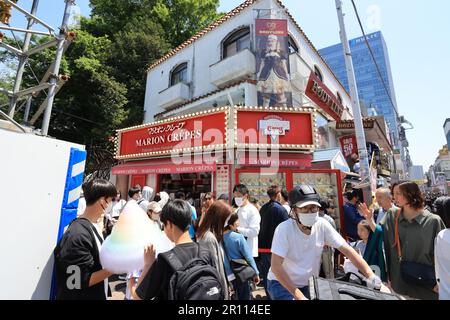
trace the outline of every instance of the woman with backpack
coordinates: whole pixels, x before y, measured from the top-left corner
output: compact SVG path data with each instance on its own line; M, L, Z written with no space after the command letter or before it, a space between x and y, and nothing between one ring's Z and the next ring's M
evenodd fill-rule
M222 280L224 292L228 293L228 283L225 271L224 260L225 262L224 252L222 244L224 235L224 226L232 211L231 207L226 203L221 201L217 201L210 206L201 225L199 227L196 233L197 242L201 243L208 244L214 252L216 262L216 266ZM229 295L227 293L225 299L229 301Z
M228 279L233 286L236 296L236 300L251 300L251 293L250 280L257 284L260 282L258 269L249 247L243 235L236 232L239 225L238 214L232 213L225 228L223 244L225 255L225 268ZM233 259L244 259L255 271L255 276L251 279L244 282L239 281L234 274L229 261Z

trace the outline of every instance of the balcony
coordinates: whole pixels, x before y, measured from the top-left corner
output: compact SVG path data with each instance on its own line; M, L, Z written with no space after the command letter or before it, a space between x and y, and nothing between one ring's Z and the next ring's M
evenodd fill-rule
M215 85L220 88L225 86L230 83L246 79L250 77L256 73L256 62L254 54L250 50L246 49L232 56L220 61L217 63L210 66L210 81Z
M311 73L311 70L305 62L303 61L298 53L292 53L289 58L290 66L291 77L292 81L291 82L293 87L302 92L306 90L308 80Z
M171 107L182 103L190 100L190 91L188 85L181 82L168 88L164 90L159 93L159 106L164 109L167 109Z

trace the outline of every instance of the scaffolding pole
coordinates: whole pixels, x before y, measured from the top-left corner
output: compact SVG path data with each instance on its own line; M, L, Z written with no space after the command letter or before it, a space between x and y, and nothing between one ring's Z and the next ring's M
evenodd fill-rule
M64 15L58 38L58 42L55 61L54 64L54 69L52 70L49 83L50 83L50 88L49 88L47 105L45 110L43 122L42 127L42 133L45 137L48 133L49 126L54 98L56 94L56 90L57 84L59 78L58 76L60 65L64 51L64 45L66 41L67 22L68 22L70 15L71 8L74 3L74 0L65 0L66 3Z

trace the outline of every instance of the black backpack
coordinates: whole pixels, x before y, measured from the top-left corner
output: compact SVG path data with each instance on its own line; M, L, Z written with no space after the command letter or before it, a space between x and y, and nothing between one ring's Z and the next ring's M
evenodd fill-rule
M224 300L225 296L221 278L216 268L207 260L207 256L212 254L210 250L197 243L198 247L197 257L192 259L183 265L177 256L171 251L160 254L168 263L175 272L171 276L169 284L168 297L169 300Z

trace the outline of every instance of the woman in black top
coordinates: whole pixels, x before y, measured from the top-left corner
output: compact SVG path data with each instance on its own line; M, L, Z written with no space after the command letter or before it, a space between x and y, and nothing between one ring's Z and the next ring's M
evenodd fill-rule
M72 222L57 245L54 251L56 281L57 287L56 300L106 300L108 289L107 284L104 280L113 274L102 268L99 256L100 247L103 240L101 232L95 225L100 218L102 214L112 202L112 198L116 196L117 191L114 185L105 180L98 179L88 183L84 194L87 207L83 214Z

